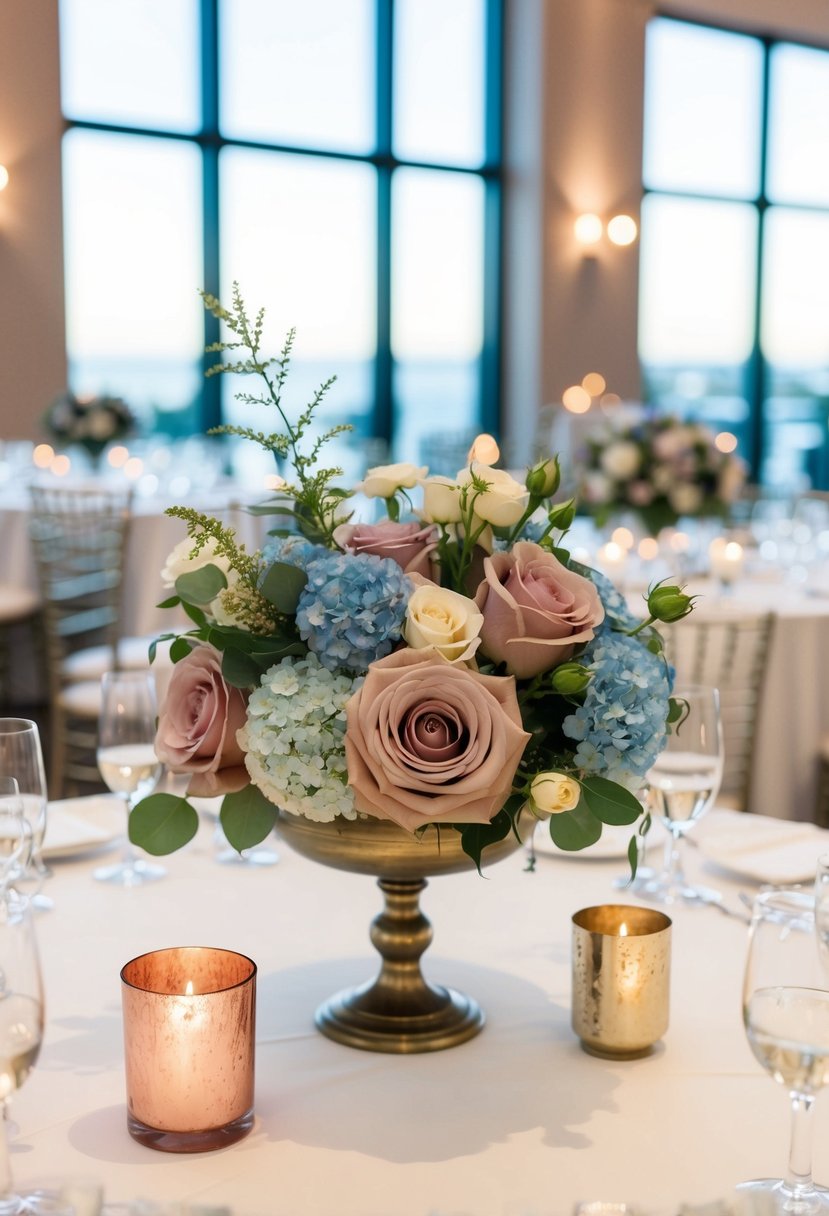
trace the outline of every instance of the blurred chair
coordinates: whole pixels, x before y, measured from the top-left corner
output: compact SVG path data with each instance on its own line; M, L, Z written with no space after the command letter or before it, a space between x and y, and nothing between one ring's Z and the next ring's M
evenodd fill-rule
M824 828L829 828L829 735L822 740L818 759L818 778L816 800L814 815L814 822Z
M39 596L32 591L9 584L0 583L0 710L8 709L10 702L10 661L11 649L14 642L14 633L18 626L25 625L33 627L40 604Z
M95 760L100 694L100 676L104 670L114 670L130 656L140 666L148 665L146 642L141 659L132 640L121 655L120 627L123 562L130 515L131 491L31 486L30 531L41 590L43 631L51 720L49 788L51 798L63 797L67 789L101 784Z
M673 626L661 626L667 657L676 669L675 687L693 684L714 686L719 689L724 742L724 774L718 803L741 810L749 810L751 806L752 780L757 725L774 626L774 613L749 615L692 616Z

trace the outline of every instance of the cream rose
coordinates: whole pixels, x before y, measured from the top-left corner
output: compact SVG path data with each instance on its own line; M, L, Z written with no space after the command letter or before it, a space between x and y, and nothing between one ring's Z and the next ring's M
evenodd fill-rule
M460 486L469 485L473 478L488 483L488 488L480 493L472 493L469 497L475 515L481 520L498 527L509 527L519 522L527 507L529 495L526 487L505 471L492 468L474 461L469 467L460 471L456 479Z
M513 678L481 675L462 665L450 664L434 653L405 648L371 664L363 684L347 703L345 746L349 781L357 810L382 819L390 819L410 832L430 823L487 823L501 809L510 793L517 766L531 735L524 731Z
M473 657L480 643L479 635L484 620L472 599L414 576L410 576L417 585L408 602L403 632L408 646L415 650L432 647L451 662L467 662Z
M530 809L539 819L574 809L579 804L581 792L580 787L575 780L563 774L552 771L538 773L530 787Z
M228 559L224 556L217 556L215 552L216 540L210 536L195 557L191 556L194 545L193 539L187 538L177 544L168 556L161 572L164 588L173 588L177 578L183 574L192 572L209 565L214 565L225 574L229 587L238 580L238 573L231 569Z
M607 475L616 480L626 480L634 476L639 470L641 463L641 453L639 447L634 443L627 441L622 441L609 445L602 453L600 459L601 467Z
M419 467L407 462L401 462L368 469L365 479L354 488L368 497L390 498L400 489L412 488L427 475L427 466Z
M699 487L690 483L677 483L668 493L668 498L671 506L678 515L685 515L692 516L701 508L703 500L703 494Z
M426 521L445 524L459 522L461 518L460 489L456 482L447 477L436 475L423 480L419 483L423 491L423 503L422 514Z

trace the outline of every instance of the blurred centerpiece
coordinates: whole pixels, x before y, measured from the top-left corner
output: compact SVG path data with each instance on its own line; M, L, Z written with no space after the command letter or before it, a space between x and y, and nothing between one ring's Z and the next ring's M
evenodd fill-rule
M583 505L601 527L612 519L627 515L638 516L646 530L655 536L662 528L676 525L681 517L727 517L745 482L747 468L741 459L718 445L718 438L708 427L669 415L646 413L639 419L614 427L607 423L586 438L580 492Z
M402 463L373 468L354 490L338 484L339 470L319 465L320 451L345 427L315 433L314 412L333 381L326 382L293 424L281 403L294 335L272 359L261 354L263 311L250 319L236 287L230 310L208 294L204 304L225 325L229 340L208 348L226 359L211 370L256 376L264 391L239 399L272 407L282 429L271 435L233 426L218 429L257 442L294 473L272 501L254 509L273 518L269 542L251 554L220 521L183 507L169 509L189 530L162 572L172 593L163 606L183 606L194 628L170 641L174 670L160 715L155 750L173 772L190 773L190 795L222 795L221 826L239 851L260 842L275 825L294 849L325 864L379 876L388 903L372 934L384 965L375 983L326 1002L316 1017L322 1032L352 1045L387 1051L432 1050L461 1042L479 1030L484 1016L469 997L424 983L418 964L431 932L416 904L426 876L477 866L513 851L543 818L559 848L577 851L598 841L604 824L634 824L644 813L636 795L677 712L655 622L685 616L691 601L678 588L654 587L648 598L648 614L638 620L604 576L573 561L562 542L574 516L574 501L553 503L560 477L557 458L539 461L521 481L494 466L499 451L492 437L480 436L456 477L429 476L427 468ZM197 832L198 815L187 799L159 793L140 802L130 817L130 839L151 853L166 853L186 843ZM356 492L386 513L380 520L359 523L352 509Z
M52 403L43 418L43 426L49 438L60 447L78 446L84 449L95 466L109 444L127 438L135 433L137 425L135 416L123 399L111 395L89 396L79 396L68 390Z

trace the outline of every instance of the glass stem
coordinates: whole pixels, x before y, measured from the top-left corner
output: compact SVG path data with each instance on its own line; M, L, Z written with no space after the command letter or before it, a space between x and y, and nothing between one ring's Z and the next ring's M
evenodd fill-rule
M12 1192L12 1176L8 1138L8 1125L7 1121L8 1105L4 1099L0 1104L2 1125L0 1129L0 1212L7 1211L7 1204L3 1201L8 1201Z
M123 796L126 816L126 832L125 841L122 852L122 865L131 868L135 865L136 855L129 838L129 818L132 807L132 795L127 794Z
M683 885L685 881L681 852L681 835L674 832L673 828L669 828L664 853L664 871L667 884L672 891Z
M789 1164L786 1182L787 1187L798 1197L811 1192L813 1188L811 1171L812 1153L812 1123L811 1112L815 1096L791 1090L790 1095L792 1113Z

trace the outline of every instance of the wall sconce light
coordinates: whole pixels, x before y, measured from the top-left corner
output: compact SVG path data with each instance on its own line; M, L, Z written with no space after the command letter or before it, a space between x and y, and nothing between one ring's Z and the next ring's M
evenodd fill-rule
M638 227L635 220L631 216L624 214L620 214L613 217L607 224L607 234L610 241L617 246L628 246L634 242L638 234Z
M595 246L601 239L603 232L603 223L598 215L591 213L585 213L578 216L574 224L574 232L576 241L581 245L586 256L590 256L591 247Z
M0 164L0 192L8 185L9 179L9 175L8 171L4 165Z
M638 236L638 227L636 222L631 216L622 214L612 217L605 226L600 216L592 213L585 213L578 216L574 223L574 233L576 241L581 248L582 257L595 258L598 253L598 247L605 233L611 244L622 247L632 244Z

